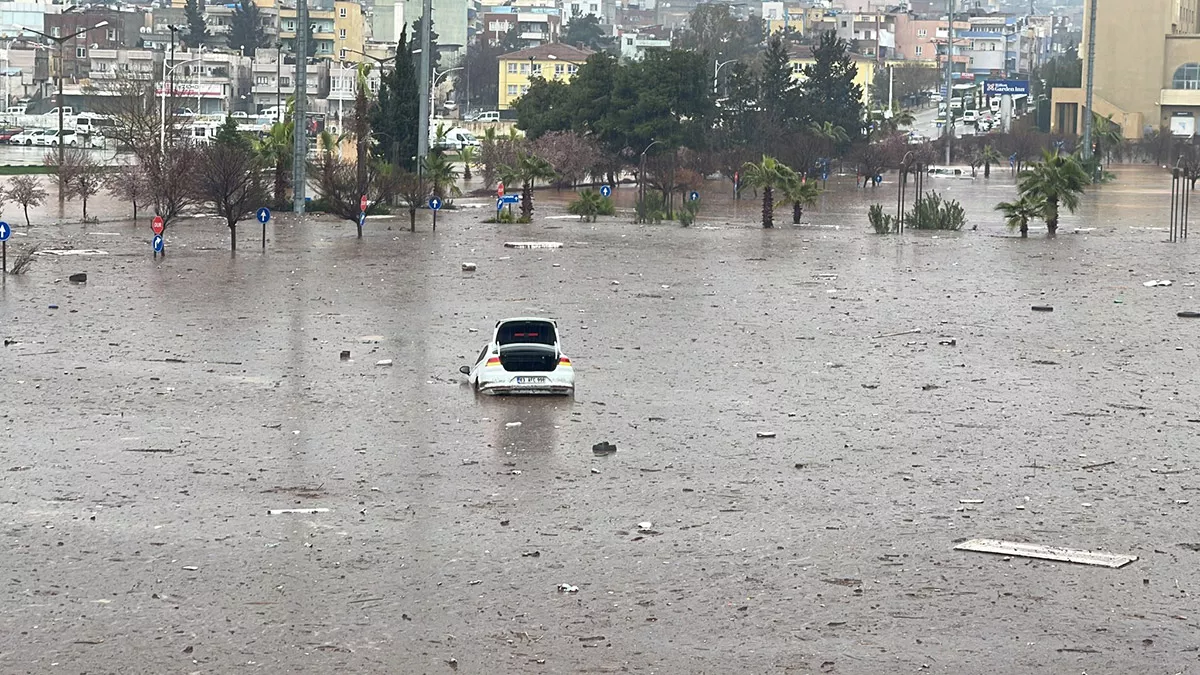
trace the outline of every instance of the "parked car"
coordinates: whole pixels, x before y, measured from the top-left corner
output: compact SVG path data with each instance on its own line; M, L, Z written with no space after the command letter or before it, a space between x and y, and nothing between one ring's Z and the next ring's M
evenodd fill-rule
M477 114L471 121L486 122L500 122L500 113L497 111L485 111Z
M31 146L35 144L35 139L46 133L48 130L40 129L27 129L10 138L9 143L15 145L20 145Z
M467 376L477 392L488 394L550 394L569 395L574 393L575 377L571 360L561 352L557 324L553 319L530 317L519 317L500 320L496 324L492 339L481 351L474 366L462 366L459 371Z
M79 145L79 135L73 130L63 130L60 137L60 131L56 130L48 130L34 139L34 145L43 146L57 146L61 144L73 147Z
M0 129L0 143L9 143L13 137L22 132L22 128L19 127L15 128L10 128Z

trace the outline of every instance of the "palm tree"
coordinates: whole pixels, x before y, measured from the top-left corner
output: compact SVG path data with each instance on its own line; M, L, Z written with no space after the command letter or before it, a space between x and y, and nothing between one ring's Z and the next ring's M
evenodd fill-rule
M471 169L477 160L477 149L473 146L464 146L459 152L459 159L463 164L463 172L462 176L465 181L469 181L473 178Z
M597 217L603 209L604 199L600 194L592 190L588 189L579 193L578 199L570 203L567 211L573 215L580 215L580 219L595 222Z
M994 147L989 144L984 147L981 153L980 159L982 160L984 167L984 178L990 178L990 170L993 163L998 164L1003 162L1004 158Z
M752 187L757 187L763 189L762 226L766 228L773 228L774 194L774 189L786 189L789 182L795 180L795 172L772 157L764 155L760 163L747 162L743 167L743 174L746 184Z
M793 209L792 218L793 224L799 224L802 218L804 206L814 206L821 191L815 181L807 181L805 176L793 173L792 179L784 186L782 203L790 203Z
M1043 151L1043 159L1022 171L1018 178L1018 193L1023 197L1027 197L1043 206L1041 215L1046 222L1049 236L1056 236L1059 220L1059 207L1063 206L1073 213L1079 205L1080 197L1086 186L1091 183L1090 177L1075 157L1055 152Z
M553 179L556 174L549 162L537 156L522 152L518 154L516 163L512 166L500 166L498 172L501 180L507 185L522 184L521 216L525 221L531 220L533 212L532 190L537 181L547 181Z
M1114 149L1118 149L1123 144L1124 139L1118 126L1112 122L1112 116L1102 117L1095 115L1093 129L1094 156L1103 159L1106 153L1111 154Z
M1013 202L1001 202L994 208L1003 214L1009 229L1019 229L1021 238L1028 238L1028 222L1035 218L1041 217L1045 209L1044 205L1031 196L1026 195Z
M810 124L810 131L816 136L835 144L840 144L848 142L849 138L844 128L827 121L820 124L814 123Z
M434 194L448 204L454 198L461 197L462 193L456 184L458 173L451 162L439 152L430 152L421 162L422 172L429 182Z
M273 196L276 208L286 208L287 176L293 154L293 122L274 123L269 132L256 144L256 151L266 164L273 166L274 180Z

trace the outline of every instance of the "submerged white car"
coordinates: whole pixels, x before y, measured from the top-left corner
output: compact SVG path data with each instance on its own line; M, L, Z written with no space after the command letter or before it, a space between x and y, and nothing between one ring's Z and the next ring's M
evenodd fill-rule
M574 392L575 378L571 360L561 352L556 322L551 319L531 317L508 318L497 322L491 342L481 351L474 366L462 366L459 371L467 376L478 392L489 394L550 394L569 395Z

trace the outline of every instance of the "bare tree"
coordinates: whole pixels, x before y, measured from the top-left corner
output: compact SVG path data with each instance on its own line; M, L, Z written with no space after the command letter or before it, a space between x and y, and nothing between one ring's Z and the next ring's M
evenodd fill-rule
M75 174L68 186L68 194L79 197L82 204L82 221L88 221L87 207L89 198L97 194L103 186L105 179L104 170L96 161L93 156L85 151L72 148L69 152L76 153L81 156L71 162L76 166Z
M199 201L195 187L195 175L200 162L200 153L196 147L187 143L177 143L168 148L166 152L158 152L158 145L135 147L135 152L138 156L147 179L151 199L157 215L164 219L164 227L168 227L187 209Z
M32 175L22 175L13 178L8 187L3 194L5 198L22 206L27 226L31 226L28 210L30 206L38 207L43 204L49 193L42 187L40 179Z
M432 185L424 176L413 172L402 172L397 179L397 194L404 202L407 207L410 218L410 231L415 232L417 210L425 203L432 191Z
M220 217L224 218L230 231L231 251L236 251L236 227L238 222L248 216L265 203L269 198L262 179L261 165L249 148L223 143L216 143L201 150L195 177L195 186L198 198L213 205Z
M133 212L133 218L136 222L138 216L139 204L144 206L151 201L151 195L145 172L136 162L119 166L116 170L108 174L106 184L108 193L116 199L129 202L132 206Z
M385 191L378 178L378 165L373 162L366 162L366 188L360 188L359 166L357 162L350 162L326 153L316 163L317 182L316 191L323 203L327 212L338 217L355 223L358 227L360 237L362 228L359 224L360 200L363 195L376 202Z
M573 187L586 179L599 162L602 152L597 142L577 132L569 131L554 131L543 135L533 142L532 149L533 153L549 162L557 174L556 187Z
M110 118L113 124L104 128L104 135L121 147L135 148L158 145L160 136L160 100L155 94L156 80L134 77L122 77L111 80L92 80L92 84L84 89L96 112ZM180 119L175 115L176 101L170 100L167 106L164 135L169 142L176 138Z

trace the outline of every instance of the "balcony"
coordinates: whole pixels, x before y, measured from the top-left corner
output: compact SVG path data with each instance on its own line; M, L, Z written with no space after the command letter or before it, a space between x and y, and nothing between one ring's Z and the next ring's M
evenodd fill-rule
M1172 89L1164 89L1160 91L1159 103L1161 106L1200 107L1200 90Z

